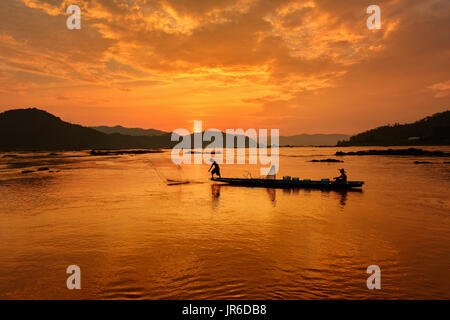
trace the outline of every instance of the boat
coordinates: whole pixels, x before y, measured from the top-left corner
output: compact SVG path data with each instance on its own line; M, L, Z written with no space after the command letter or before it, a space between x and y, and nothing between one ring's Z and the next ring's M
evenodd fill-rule
M332 181L328 179L317 180L303 179L287 177L283 177L283 179L253 178L211 178L212 181L225 183L229 185L252 187L277 188L290 189L313 189L336 190L345 190L362 188L364 181L348 181L345 183L340 183Z

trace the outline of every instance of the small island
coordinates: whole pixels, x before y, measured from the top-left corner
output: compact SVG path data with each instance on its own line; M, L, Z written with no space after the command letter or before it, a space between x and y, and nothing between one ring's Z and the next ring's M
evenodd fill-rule
M354 156L373 155L394 156L423 156L446 157L450 157L450 153L445 152L436 150L437 151L431 151L415 148L410 148L406 149L393 149L377 150L357 151L345 152L339 151L334 154L337 156Z
M309 162L318 163L343 163L344 161L336 159L332 159L330 158L328 159L319 159L321 160L315 159L309 161Z

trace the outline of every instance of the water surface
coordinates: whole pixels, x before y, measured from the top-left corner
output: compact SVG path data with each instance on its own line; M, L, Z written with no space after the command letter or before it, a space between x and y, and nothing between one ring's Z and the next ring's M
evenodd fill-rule
M280 152L280 176L288 175L314 179L337 176L337 168L345 167L351 180L362 180L366 182L362 192L343 192L308 190L295 191L223 186L208 180L207 165L183 165L180 169L170 162L170 152L159 154L111 156L90 156L88 152L34 153L0 153L0 298L7 299L272 299L308 299L339 298L349 299L410 298L419 299L450 298L450 216L448 191L450 186L450 165L442 163L449 158L427 158L400 156L346 156L343 163L310 163L308 160L330 158L338 150L361 150L366 148L282 148ZM259 176L259 168L246 165L222 166L222 175L229 177ZM66 267L73 264L80 266L82 274L82 289L70 291L66 287ZM368 290L366 286L366 268L370 265L379 265L382 273L382 290ZM191 184L170 186L165 183L165 179L191 180ZM48 166L53 172L44 171L22 174L22 170L35 169ZM426 160L434 163L415 165L414 160ZM433 149L450 151L447 146Z

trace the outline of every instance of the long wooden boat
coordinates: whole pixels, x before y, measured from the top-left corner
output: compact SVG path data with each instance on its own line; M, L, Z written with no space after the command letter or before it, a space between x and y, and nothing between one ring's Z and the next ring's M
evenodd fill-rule
M304 179L304 180L293 178L295 179L269 179L261 178L257 179L249 178L213 178L210 180L217 182L222 182L231 185L250 187L278 188L303 189L325 189L330 190L353 189L360 188L364 185L364 181L347 181L347 183L338 183L330 181L329 179L315 180Z

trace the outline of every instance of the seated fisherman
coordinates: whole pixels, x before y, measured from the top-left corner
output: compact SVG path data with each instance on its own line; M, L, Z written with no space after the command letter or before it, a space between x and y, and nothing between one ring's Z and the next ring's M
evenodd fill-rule
M343 184L347 183L347 177L346 173L344 169L339 169L340 174L341 172L340 176L333 178L334 179L336 183L343 183Z

